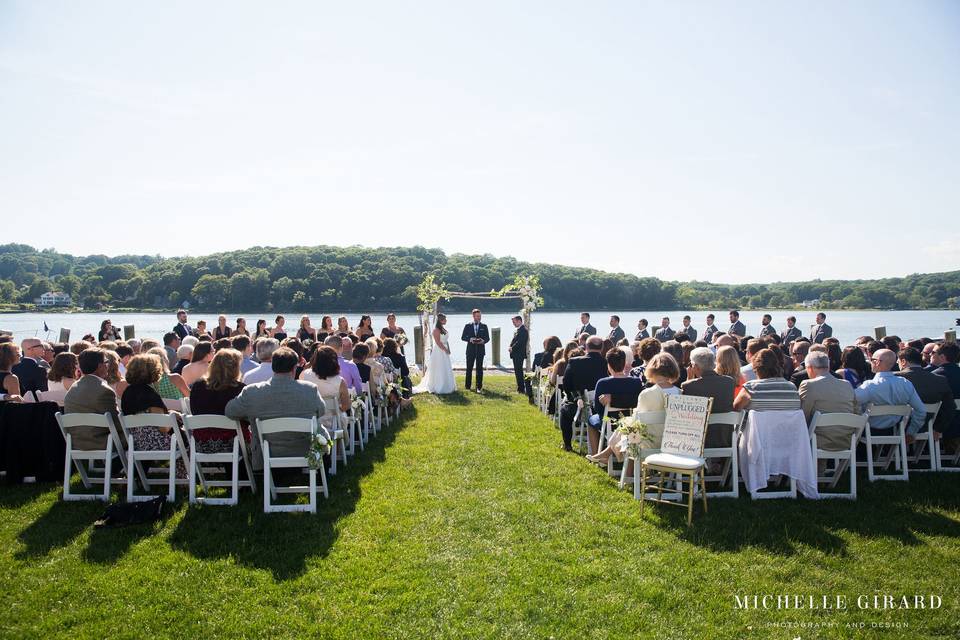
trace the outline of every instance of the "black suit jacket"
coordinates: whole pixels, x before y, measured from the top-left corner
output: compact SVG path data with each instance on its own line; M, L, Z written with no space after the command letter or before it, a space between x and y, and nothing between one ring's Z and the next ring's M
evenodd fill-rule
M938 368L934 372L935 375L942 376L946 379L952 391L954 399L960 398L960 366L953 363L947 363ZM948 431L943 434L948 437L956 437L960 436L960 412L955 411L953 424Z
M683 395L699 396L713 398L714 401L710 413L724 413L733 411L734 392L736 384L732 378L718 374L714 371L704 371L702 377L684 382L681 387Z
M470 355L483 356L485 353L485 345L490 339L487 325L479 322L479 330L477 335L474 335L474 323L471 322L465 325L461 338L463 342L467 342L466 353L469 357ZM469 342L473 337L478 337L483 340L483 344L474 344Z
M589 335L596 335L597 331L595 327L589 323L588 324L577 329L574 336L575 339L580 337L581 333L585 333Z
M521 325L515 332L510 342L509 349L510 359L516 359L525 358L529 336L528 331L525 325Z
M616 344L617 342L625 337L625 333L623 329L618 325L617 327L612 329L608 335L608 339L609 339Z
M31 391L47 391L48 387L47 372L34 359L27 357L22 357L21 362L11 368L11 372L18 376L20 387L20 395L22 396Z
M178 323L171 329L178 335L181 340L189 335L188 331L187 331L182 324Z
M568 362L563 378L563 388L567 393L577 394L581 391L591 391L595 389L597 381L609 375L605 359L599 352L591 352L586 355L572 358Z
M912 367L895 374L901 377L908 379L914 386L922 402L927 403L942 402L934 426L935 430L942 433L948 430L954 419L955 408L954 395L946 378L924 370L920 367Z

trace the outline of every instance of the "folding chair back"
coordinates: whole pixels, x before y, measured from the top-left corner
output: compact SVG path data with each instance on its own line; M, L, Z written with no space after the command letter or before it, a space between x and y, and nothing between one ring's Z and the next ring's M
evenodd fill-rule
M811 450L814 462L819 467L819 460L834 460L834 465L829 476L822 476L818 473L817 484L828 483L831 488L836 486L844 471L849 468L850 488L847 493L829 493L819 492L820 498L835 498L856 499L857 491L856 464L856 454L857 444L868 423L868 416L864 414L838 413L827 413L815 412L808 427L811 443ZM825 450L818 447L817 433L823 434L830 429L853 429L846 447L839 450Z
M221 415L185 415L184 425L188 435L190 456L189 475L189 500L191 504L198 502L214 505L222 504L237 505L240 487L248 487L256 493L256 485L248 448L239 422ZM232 451L216 453L201 453L197 449L194 433L198 429L215 429L224 431L233 435ZM231 480L212 480L204 476L204 463L218 465L226 463L231 465ZM196 494L196 486L199 479L205 490L209 487L231 487L231 498L212 498L205 496L199 499ZM239 481L239 467L241 459L246 469L247 480Z
M909 405L877 405L869 404L863 413L870 417L883 416L896 416L901 418L888 434L874 434L869 422L863 432L863 437L866 447L866 464L869 481L882 480L908 480L907 450L905 439L905 431L913 410ZM900 469L900 473L890 474L876 473L876 467L886 470L891 464ZM890 446L890 451L886 457L882 455L884 446ZM874 446L880 447L878 459L875 460Z
M128 469L135 470L136 474L131 471L127 478L127 500L131 502L148 500L156 497L148 492L151 485L167 485L167 502L174 502L177 480L177 464L178 455L185 469L190 467L185 444L180 433L176 414L172 412L166 414L146 413L131 415L120 414L121 427L127 444L127 457ZM134 431L147 428L165 429L170 437L169 449L164 450L137 450L134 443ZM167 462L168 466L165 480L150 476L150 469L143 466L144 462ZM147 494L137 495L134 487L135 475L139 477L140 482ZM188 480L181 480L185 484Z
M915 441L911 446L912 451L909 452L908 461L912 471L919 472L929 472L937 470L937 457L935 451L934 426L941 407L941 402L924 404L926 413L921 431L915 434ZM927 463L926 468L920 468L923 462Z
M316 513L317 471L310 468L306 449L299 455L274 456L271 452L269 439L265 436L283 433L302 433L312 437L319 429L317 417L309 418L291 418L257 419L256 424L263 453L264 493L264 512L306 511ZM309 485L278 486L273 482L271 468L300 468L308 470ZM279 493L308 493L308 505L293 504L279 505L272 502ZM325 476L321 465L321 473L325 495L326 491Z
M723 486L729 477L731 486L729 490L723 490L708 492L708 497L731 497L735 498L739 496L739 484L740 478L738 452L739 428L745 412L739 411L719 413L712 413L708 419L707 433L712 428L716 429L729 426L731 430L731 446L703 448L703 457L708 460L713 459L722 459L722 466L719 474L704 476L705 482L716 482Z
M74 413L67 414L57 412L55 416L66 443L64 470L63 499L67 501L88 500L100 500L109 502L112 478L112 463L114 455L120 455L122 460L123 449L120 447L112 416L108 413L100 414ZM70 491L71 470L74 463L85 488L90 489L92 484L103 483L103 491L99 494L77 494ZM74 437L81 428L84 436L105 436L104 448L74 448ZM101 460L104 466L103 478L91 477L83 464ZM123 464L126 471L125 460Z

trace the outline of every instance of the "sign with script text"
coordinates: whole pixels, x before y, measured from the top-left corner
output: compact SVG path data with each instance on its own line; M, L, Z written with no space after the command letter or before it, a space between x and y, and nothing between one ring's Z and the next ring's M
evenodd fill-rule
M661 452L697 457L702 455L704 436L712 402L711 398L706 397L683 395L671 395L668 399L666 414L661 445Z

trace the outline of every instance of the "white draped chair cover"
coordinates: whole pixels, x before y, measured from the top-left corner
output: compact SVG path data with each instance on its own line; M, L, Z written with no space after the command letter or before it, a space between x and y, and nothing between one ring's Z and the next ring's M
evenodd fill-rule
M805 497L815 499L819 497L817 486L816 468L812 456L808 429L803 412L799 410L777 411L758 411L750 410L739 443L740 472L748 492L754 492L766 488L770 476L785 475L795 480L798 488Z

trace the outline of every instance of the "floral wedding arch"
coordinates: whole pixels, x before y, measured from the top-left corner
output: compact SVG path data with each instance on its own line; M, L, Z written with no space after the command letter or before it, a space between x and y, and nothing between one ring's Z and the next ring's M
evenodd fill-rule
M532 311L544 303L539 293L540 284L538 275L516 276L513 282L504 286L499 290L492 290L488 292L460 292L448 290L445 283L437 281L433 274L428 274L417 288L417 293L419 301L418 310L424 337L425 353L428 347L432 349L432 330L433 320L438 313L440 300L463 299L515 299L521 301L520 313L525 327L530 331ZM528 338L526 356L528 367L532 366L531 343Z

